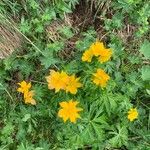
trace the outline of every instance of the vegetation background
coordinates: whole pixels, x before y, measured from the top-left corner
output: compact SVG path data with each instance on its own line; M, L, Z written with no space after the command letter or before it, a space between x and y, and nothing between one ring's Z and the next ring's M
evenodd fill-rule
M1 0L0 3L0 150L72 150L76 149L109 150L150 150L150 145L150 73L150 0L45 0L41 1L37 0ZM49 74L49 69L59 70L63 70L71 74L75 74L81 77L81 80L84 85L84 89L79 90L76 95L67 94L63 92L57 93L48 89L45 77ZM81 61L82 54L96 39L100 40L113 50L113 55L111 60L105 64L100 64L95 61L91 63L85 63ZM57 115L60 101L74 99L80 101L80 107L84 108L81 113L81 117L75 125L69 122L64 123ZM89 74L99 67L104 68L110 74L111 79L105 90L98 88L91 83ZM22 95L17 92L18 83L24 80L32 83L32 87L35 92L36 106L24 104ZM127 117L128 110L133 107L137 109L139 114L137 119L130 123Z

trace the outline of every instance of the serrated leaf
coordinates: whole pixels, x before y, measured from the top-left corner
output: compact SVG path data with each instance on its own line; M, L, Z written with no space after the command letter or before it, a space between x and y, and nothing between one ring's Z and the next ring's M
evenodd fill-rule
M31 28L31 24L26 20L25 21L24 17L21 18L20 31L23 33L28 33L29 32Z
M34 90L36 94L35 97L34 95L35 99L37 99L42 101L42 98L44 95L45 90L44 92L45 89L42 87L44 86L34 85L33 90Z
M54 58L54 55L52 50L48 49L47 48L44 52L43 50L43 57L40 58L41 63L44 67L45 66L46 69L52 65L56 64L57 62L58 64L58 59Z
M50 51L53 51L57 52L63 49L64 47L64 43L62 42L57 42L57 41L53 43L49 43L48 42L47 47Z
M45 66L46 69L50 67L50 66L55 64L58 63L58 60L54 58L50 57L44 57L40 59L43 66Z
M150 66L146 65L147 66L143 66L141 70L142 74L142 78L145 82L146 81L150 80Z
M8 122L5 127L1 130L1 134L7 136L11 134L14 130L14 125L13 127L12 123Z
M25 122L29 119L31 118L31 114L25 114L24 119L23 117L22 121Z
M12 67L13 63L15 59L12 55L12 58L11 56L5 59L4 60L5 70L10 70Z
M141 46L139 51L143 54L146 59L150 59L150 42L147 40L145 40L143 44Z
M62 29L62 26L59 30L60 34L63 34L61 35L68 39L72 37L73 37L74 33L72 31L70 27L63 27Z

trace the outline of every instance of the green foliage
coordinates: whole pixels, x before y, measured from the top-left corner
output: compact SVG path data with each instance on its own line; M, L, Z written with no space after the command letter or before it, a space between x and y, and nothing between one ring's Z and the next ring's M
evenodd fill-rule
M150 59L150 42L147 40L145 40L143 44L141 46L140 51L144 56L146 59Z
M96 1L88 0L85 6L88 14L91 10L95 11L90 14L88 18L84 18L83 14L77 8L85 3L78 0L47 0L43 1L33 0L27 1L3 0L0 4L0 23L12 23L10 17L16 21L16 28L17 32L21 33L23 42L20 49L15 50L13 54L3 60L0 60L0 142L0 149L9 150L48 150L52 149L57 150L92 149L109 150L113 149L148 150L150 146L149 139L149 129L150 125L149 108L150 82L150 71L149 62L150 56L149 27L150 8L149 1L145 0L132 0ZM67 72L69 75L74 74L79 77L83 85L75 96L68 93L62 92L55 93L53 89L49 91L45 77L49 74L50 69ZM113 56L107 63L101 64L94 57L92 63L82 62L81 58L85 50L87 50L92 43L96 41L99 37L103 41L105 46L113 50ZM63 101L73 99L79 101L83 110L80 114L81 118L74 124L68 121L65 123L59 118L57 114L59 110L59 102ZM18 83L23 80L28 81L32 83L32 89L35 93L34 98L38 104L34 106L25 104L22 94L17 93ZM104 69L109 75L111 79L108 83L107 87L103 89L94 85L91 78L93 73L99 68ZM127 117L130 108L137 108L139 115L137 119L130 123ZM55 32L55 27L50 31L52 36L56 36L55 40L47 37L47 27L52 25L56 21L62 21ZM69 26L63 22L66 18L66 13L70 17L81 19L81 22L77 23L78 21ZM95 22L92 27L91 22ZM91 8L88 8L89 4Z
M150 66L143 66L141 70L142 72L142 79L145 81L149 81L150 79Z

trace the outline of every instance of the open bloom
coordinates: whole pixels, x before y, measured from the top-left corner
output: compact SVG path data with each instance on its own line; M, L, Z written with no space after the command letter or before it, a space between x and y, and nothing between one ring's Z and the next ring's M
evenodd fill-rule
M58 113L58 116L64 120L65 123L69 118L71 122L75 123L78 117L79 119L80 117L79 112L83 110L84 109L78 108L76 106L79 102L71 100L67 102L65 101L61 102L58 104L62 107L61 108Z
M128 111L128 115L127 118L131 121L136 120L134 119L138 118L138 112L136 108L132 108Z
M23 81L17 84L21 86L16 90L19 92L24 93L28 91L29 91L29 90L31 87L31 83L27 83L26 81Z
M102 42L97 41L91 45L90 48L91 50L92 48L93 55L96 56L96 57L101 55L101 51L105 50L105 48L103 42Z
M70 92L72 94L76 94L77 93L77 89L83 85L79 82L79 79L81 78L76 78L75 75L73 75L69 77L69 81L66 86L66 90L65 88L66 92Z
M93 56L93 52L92 49L89 49L87 50L83 53L82 60L83 61L91 62Z
M110 49L103 49L103 51L102 49L100 53L99 60L102 64L103 63L107 61L111 58L112 54L112 50Z
M97 41L93 43L92 44L89 49L88 49L83 53L82 60L83 61L91 62L91 61L93 57L94 56L98 57L98 60L102 63L106 62L107 61L111 58L112 54L112 50L109 48L110 49L105 48L104 44L102 43L104 42Z
M27 83L26 81L22 81L21 83L17 83L21 86L16 90L19 92L23 93L24 99L25 104L29 104L36 105L36 101L33 99L34 93L33 89L32 91L30 91L31 85L31 83Z
M33 90L31 91L25 92L24 94L24 98L25 104L29 104L36 105L36 102L33 97L34 95L34 91Z
M50 74L47 78L46 76L46 79L48 83L48 88L51 89L55 89L55 92L57 92L61 90L65 90L66 92L70 92L71 94L75 94L77 93L77 89L83 85L79 82L79 79L81 78L76 78L75 75L73 75L69 76L67 73L62 71L63 72L57 72L53 70L52 71L51 69Z
M110 76L106 73L105 72L105 71L101 69L97 69L97 72L93 74L94 78L93 77L93 82L97 85L101 86L103 88L104 86L105 88L108 81L110 78Z
M50 70L50 75L46 77L46 79L48 83L48 88L51 89L55 89L55 92L57 92L61 90L61 89L65 89L66 88L66 84L67 84L69 80L69 76L64 72L62 70L61 74L60 72L53 71L55 70Z

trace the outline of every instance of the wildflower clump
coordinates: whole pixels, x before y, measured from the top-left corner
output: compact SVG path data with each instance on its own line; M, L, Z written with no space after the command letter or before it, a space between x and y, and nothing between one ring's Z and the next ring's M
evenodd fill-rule
M51 89L55 89L55 92L57 92L61 90L65 90L66 92L70 92L71 94L75 94L77 93L77 89L81 87L82 85L79 81L80 78L76 78L75 75L73 75L69 76L66 72L63 71L59 72L52 70L50 70L50 75L46 77L46 79L48 83L48 88Z
M96 73L93 74L94 78L93 77L93 82L97 85L103 88L106 87L107 83L110 78L110 77L105 71L101 69L97 69Z
M110 49L105 48L104 44L103 43L103 42L96 41L96 42L91 45L90 48L85 51L82 56L82 61L91 62L91 61L93 57L94 56L98 57L99 62L102 63L106 62L111 58L112 54L112 50L109 48Z
M36 102L33 97L34 96L34 92L32 89L30 92L31 84L32 83L28 83L25 81L23 81L17 84L20 86L17 90L19 92L23 94L24 98L24 100L25 104L29 104L36 105Z
M77 108L76 106L79 102L71 100L67 102L65 101L61 102L58 104L62 107L61 108L58 113L58 116L64 120L65 123L68 119L70 119L70 122L76 123L76 121L79 117L80 118L79 112L83 110L82 108Z
M136 108L131 108L128 112L128 116L127 117L131 122L138 118L138 112Z

